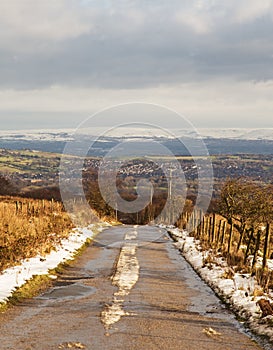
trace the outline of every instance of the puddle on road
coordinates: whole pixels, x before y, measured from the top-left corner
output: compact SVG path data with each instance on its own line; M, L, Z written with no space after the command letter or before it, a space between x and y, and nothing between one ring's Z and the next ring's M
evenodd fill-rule
M96 288L88 286L78 283L69 283L71 284L65 283L67 284L60 287L55 287L42 295L36 299L50 300L54 300L52 301L58 300L62 301L66 300L82 298L90 295L95 293L96 289Z

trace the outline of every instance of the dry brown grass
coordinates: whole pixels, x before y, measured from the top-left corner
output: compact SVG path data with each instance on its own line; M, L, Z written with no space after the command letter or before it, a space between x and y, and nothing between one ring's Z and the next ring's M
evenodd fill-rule
M67 237L70 230L72 229L73 225L67 213L65 213L61 203L43 200L37 200L9 197L0 197L0 271L8 267L16 265L23 259L32 257L38 254L44 255L52 250L59 243L61 239Z

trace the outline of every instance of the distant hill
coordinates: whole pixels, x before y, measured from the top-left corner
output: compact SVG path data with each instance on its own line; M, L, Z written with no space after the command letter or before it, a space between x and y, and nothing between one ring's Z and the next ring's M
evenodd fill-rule
M76 146L75 150L87 149L92 145L88 155L95 157L99 157L103 156L112 148L116 145L125 140L152 140L160 143L167 147L176 155L188 155L189 153L183 145L183 140L193 142L197 139L202 139L206 145L210 154L273 154L273 129L270 128L266 129L219 129L215 128L194 130L195 129L173 129L167 130L135 128L126 128L114 129L106 135L100 137L101 131L99 128L81 130L75 136L72 130L56 130L34 131L0 131L0 148L4 149L19 150L36 150L44 152L62 153L68 141L74 141Z

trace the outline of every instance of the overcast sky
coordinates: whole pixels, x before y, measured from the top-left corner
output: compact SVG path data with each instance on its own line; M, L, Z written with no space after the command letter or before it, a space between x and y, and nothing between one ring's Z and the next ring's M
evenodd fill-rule
M0 117L2 129L76 127L84 118L101 109L124 102L140 102L159 103L182 113L197 127L273 127L273 0L113 0L0 0Z

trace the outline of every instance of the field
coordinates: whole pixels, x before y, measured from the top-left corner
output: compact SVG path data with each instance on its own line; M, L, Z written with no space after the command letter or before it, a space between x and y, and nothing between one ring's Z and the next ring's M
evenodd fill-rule
M50 153L43 152L27 151L15 151L5 150L1 149L0 152L0 172L17 172L21 174L24 173L31 173L29 174L38 173L44 173L57 171L59 164L59 155Z

